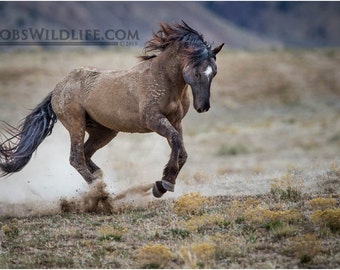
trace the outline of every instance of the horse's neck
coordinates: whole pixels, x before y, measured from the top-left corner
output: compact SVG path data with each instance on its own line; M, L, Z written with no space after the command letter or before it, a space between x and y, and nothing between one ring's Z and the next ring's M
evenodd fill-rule
M176 48L167 48L164 52L160 53L157 57L153 59L152 68L152 73L157 77L159 81L163 82L164 85L168 86L170 91L179 91L180 95L186 84L184 80L182 75L183 69L181 61L181 56Z

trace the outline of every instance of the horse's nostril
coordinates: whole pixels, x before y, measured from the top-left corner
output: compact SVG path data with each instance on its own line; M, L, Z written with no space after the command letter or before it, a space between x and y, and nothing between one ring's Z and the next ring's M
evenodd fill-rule
M210 106L209 106L202 108L198 108L197 111L199 113L207 112L210 108Z

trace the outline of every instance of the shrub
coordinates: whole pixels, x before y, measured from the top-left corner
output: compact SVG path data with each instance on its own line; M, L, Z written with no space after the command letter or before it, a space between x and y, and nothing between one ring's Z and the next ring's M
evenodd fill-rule
M193 193L186 194L177 199L174 205L173 209L175 214L180 215L196 215L202 213L203 208L208 205L209 205L209 200L198 192L197 193L193 192Z
M302 195L301 189L302 185L302 180L296 179L295 178L292 174L285 174L287 175L283 175L280 179L276 178L271 182L271 193L277 201L278 200L282 200L291 201L295 202L301 199Z
M308 234L306 234L302 236L294 237L290 242L290 251L292 251L299 259L301 264L305 264L311 262L315 256L317 256L320 252L322 250L320 242L314 235Z
M267 230L271 232L274 238L279 239L287 237L292 236L296 233L296 228L288 224L282 222L278 220L274 220L267 223L264 226Z
M339 232L340 230L340 208L336 208L336 209L317 210L313 212L311 218L312 222L318 224L326 226L331 229L331 231L335 232Z
M215 258L215 246L211 243L199 243L195 244L191 244L190 246L185 246L180 249L180 253L179 254L180 258L184 261L186 267L193 268L211 268L214 266Z
M323 210L325 209L334 207L336 204L336 199L332 198L324 198L318 197L320 198L315 198L308 201L313 209L319 209Z
M188 236L189 238L190 232L191 231L175 228L173 229L170 230L170 231L173 237L177 237L183 239L187 238Z
M239 221L244 221L244 219L243 215L246 209L252 209L260 204L260 203L257 199L251 198L249 198L244 202L240 200L234 200L231 202L231 206L226 209L226 214L228 218L228 221L232 222L234 221L237 223L239 223Z
M2 226L1 229L5 235L11 237L15 237L19 235L19 230L17 226L12 224L10 225L6 224Z
M189 231L192 232L197 232L195 231L201 232L205 230L211 229L215 226L221 227L221 224L223 224L225 220L224 219L221 215L209 214L204 214L200 216L194 216L189 219L185 222L184 223L185 228Z
M218 232L208 238L215 244L215 259L218 260L225 260L226 258L231 259L235 259L239 257L243 257L247 251L247 246L249 246L249 240L247 243L247 237L243 234L238 235L240 234L235 235L232 231L228 231L224 233L221 233Z
M101 241L106 240L110 240L121 241L121 240L123 236L126 232L127 231L125 228L106 225L101 227L98 230L98 239Z
M254 207L256 208L249 209L244 212L244 216L246 220L255 223L259 224L278 221L289 222L291 223L294 222L301 220L302 216L302 214L296 210L289 210L275 211L258 207Z
M141 248L137 250L137 258L136 258L142 268L163 268L167 266L171 260L172 260L173 256L172 252L166 247L165 246L160 244L155 244L157 245L146 245Z

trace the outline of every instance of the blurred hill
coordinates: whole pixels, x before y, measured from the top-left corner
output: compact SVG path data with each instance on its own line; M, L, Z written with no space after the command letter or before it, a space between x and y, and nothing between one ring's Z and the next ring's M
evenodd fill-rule
M178 22L182 19L205 35L206 40L217 43L224 42L231 48L256 49L265 49L285 46L307 46L311 47L330 46L340 46L339 24L340 2L233 2L114 2L25 2L0 2L0 21L1 29L21 29L29 27L53 29L126 29L138 30L140 40L138 46L142 47L146 41L150 39L152 30L156 31L158 27L157 23L161 21L172 22Z
M248 2L238 1L219 2L205 2L204 4L209 10L240 27L247 30L269 38L278 40L288 46L309 47L340 46L340 2L334 1L280 1L282 2L266 1L258 2L252 1Z
M0 24L2 29L14 29L32 27L41 27L53 29L137 29L139 34L140 41L138 45L142 47L146 41L150 39L152 30L156 31L158 28L158 22L164 21L170 23L175 22L186 21L189 25L203 33L207 41L216 43L225 42L229 47L250 49L251 48L269 48L275 46L281 46L279 42L259 37L254 33L238 27L212 12L200 2L94 2L0 2Z

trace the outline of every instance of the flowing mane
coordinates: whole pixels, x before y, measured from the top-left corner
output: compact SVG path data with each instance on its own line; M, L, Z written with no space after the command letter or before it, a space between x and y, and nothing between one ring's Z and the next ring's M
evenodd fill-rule
M147 41L144 50L145 55L138 57L143 60L148 60L152 58L157 57L157 55L165 50L170 46L177 45L182 52L187 64L194 66L198 65L204 60L214 56L211 49L211 45L204 40L203 36L189 26L182 20L182 24L177 24L171 25L164 23L160 23L160 30L153 34L153 38L151 40ZM153 51L153 54L149 55L147 54Z

